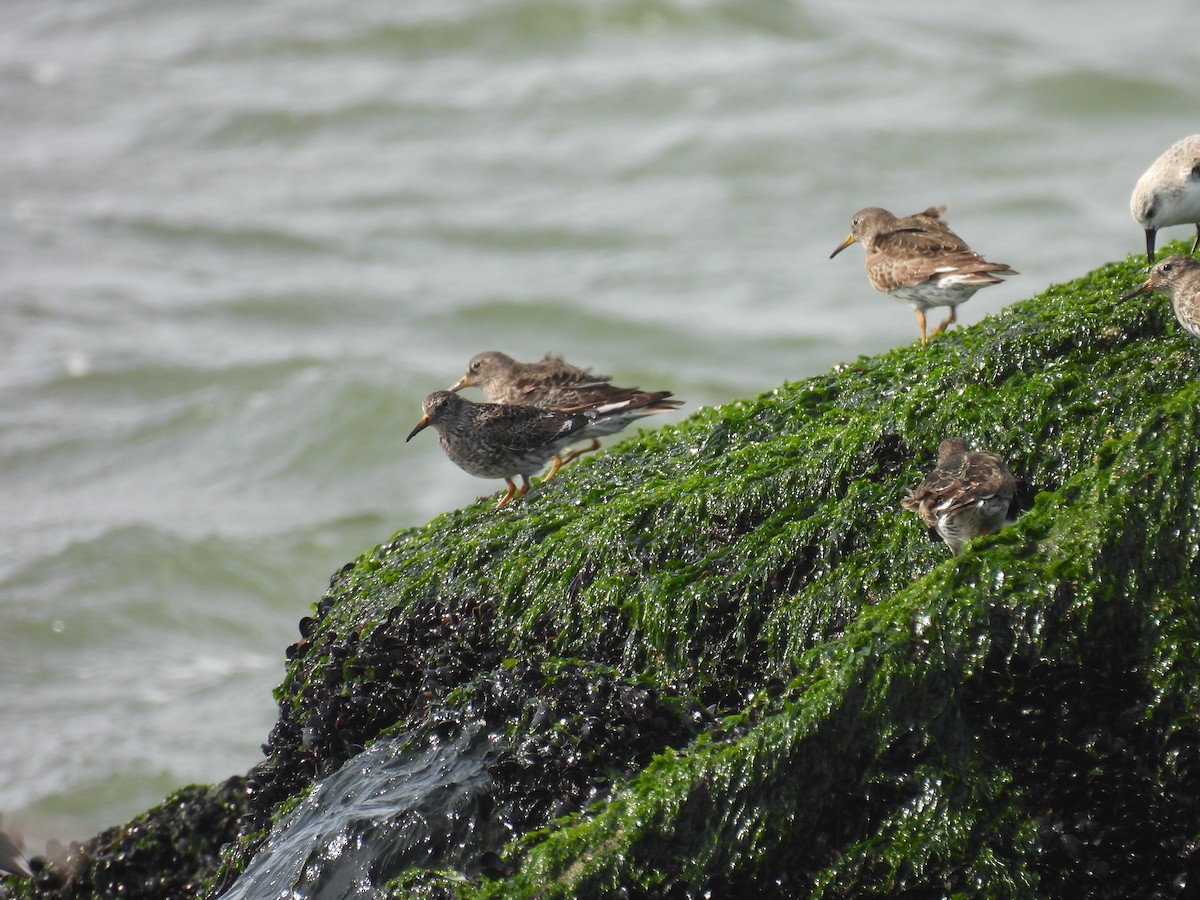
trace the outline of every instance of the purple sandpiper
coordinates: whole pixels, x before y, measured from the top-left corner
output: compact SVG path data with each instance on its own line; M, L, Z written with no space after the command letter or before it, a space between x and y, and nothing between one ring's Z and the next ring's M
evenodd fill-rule
M1003 282L996 274L1013 275L1018 273L1006 264L989 262L971 248L947 226L941 217L946 207L931 207L921 213L899 218L882 208L864 208L854 215L849 236L831 253L831 258L855 242L864 246L866 271L873 288L911 306L918 320L922 348L927 343L925 310L947 305L950 315L932 332L935 337L956 321L956 306L967 300L980 288Z
M592 440L587 448L568 450L561 458L562 463L599 448L597 437L617 433L638 417L674 409L682 405L682 401L673 399L670 391L643 391L637 388L623 388L611 384L611 376L595 374L566 362L561 357L548 354L538 362L522 363L499 351L486 351L475 355L468 363L466 373L449 389L456 392L467 386L480 387L486 402L528 405L554 411L573 411L596 408L610 404L623 404L628 414L606 417L589 428L586 437Z
M1193 223L1198 231L1190 253L1195 253L1200 243L1200 134L1180 139L1164 152L1137 181L1131 197L1130 206L1132 216L1145 230L1148 265L1153 265L1157 230L1163 227Z
M1014 478L1002 460L994 453L987 451L970 451L962 438L948 438L939 443L937 467L901 501L903 507L918 514L927 527L936 529L955 557L960 554L966 541L980 535L992 533L1003 527L1016 487Z
M1175 316L1180 325L1193 337L1200 339L1200 264L1190 256L1175 255L1165 258L1152 266L1148 278L1137 288L1122 297L1124 301L1138 295L1155 292L1163 293L1170 296Z
M451 461L470 474L483 478L504 478L508 489L497 504L497 509L529 489L529 478L553 460L553 465L544 480L550 480L561 465L558 455L566 445L587 436L591 428L603 428L611 417L635 417L652 413L652 409L639 410L630 408L629 402L602 404L596 407L563 412L539 409L532 406L505 404L474 403L450 391L437 391L425 398L422 405L423 415L407 437L406 442L429 425L438 432L440 445ZM513 478L521 475L523 483L519 490Z

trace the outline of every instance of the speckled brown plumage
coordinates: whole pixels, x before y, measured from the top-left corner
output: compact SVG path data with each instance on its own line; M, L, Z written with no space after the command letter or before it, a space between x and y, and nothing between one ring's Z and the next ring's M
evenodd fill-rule
M918 319L922 347L927 341L925 310L939 306L949 306L950 314L933 332L934 337L956 320L956 306L967 300L980 288L1003 282L997 275L1019 274L1007 264L988 262L952 231L941 217L946 207L930 207L923 212L900 218L881 208L865 208L853 216L850 235L831 253L831 258L853 243L863 244L867 276L875 289L909 305Z
M954 555L958 555L967 541L979 535L993 533L1004 525L1016 487L1015 480L1005 464L996 454L988 451L970 451L965 441L960 438L948 438L939 443L937 467L901 501L904 508L917 513L926 526L936 529Z
M562 462L599 448L599 441L594 438L619 432L636 418L658 412L669 411L679 407L683 401L673 399L670 391L643 391L637 388L623 388L610 383L610 376L594 374L549 354L538 362L522 363L499 351L486 351L475 355L468 363L466 373L449 389L456 392L468 386L480 387L486 402L528 405L550 410L565 411L597 408L608 405L623 404L629 414L608 416L588 429L589 447L570 450L562 455Z
M406 439L410 440L424 428L431 426L437 431L442 449L451 460L466 472L481 478L504 478L508 489L496 506L503 506L513 498L522 496L529 489L529 478L550 462L554 463L545 480L550 480L561 465L557 456L568 443L590 436L592 428L604 428L612 416L634 417L649 414L654 410L642 412L625 402L566 412L539 409L531 406L504 404L474 403L450 391L437 391L426 397L422 405L423 415ZM524 482L519 490L513 480L519 474Z
M1124 296L1123 300L1142 294L1156 292L1167 294L1171 299L1173 310L1177 321L1192 337L1200 339L1200 265L1192 257L1178 255L1165 258L1152 267L1148 278L1137 288Z

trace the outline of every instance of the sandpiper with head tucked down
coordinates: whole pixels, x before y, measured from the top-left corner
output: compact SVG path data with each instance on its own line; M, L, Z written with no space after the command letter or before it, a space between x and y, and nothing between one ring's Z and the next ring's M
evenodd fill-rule
M1132 216L1145 230L1148 265L1153 265L1157 229L1173 225L1194 224L1198 232L1191 251L1193 255L1200 244L1200 134L1183 138L1166 150L1137 181L1131 197L1130 206Z
M611 376L594 374L589 370L567 363L562 357L548 354L541 360L530 363L523 363L500 351L484 351L473 356L468 362L466 372L449 390L456 391L472 386L481 388L486 402L529 405L552 409L581 405L581 394L606 387L612 389Z
M1200 339L1200 264L1190 256L1175 255L1165 258L1152 266L1148 278L1138 287L1121 298L1125 300L1141 294L1157 292L1170 296L1175 316L1180 325L1193 337Z
M564 411L594 408L608 404L625 404L626 415L613 415L595 423L587 430L592 444L586 448L569 450L562 455L562 463L600 447L596 437L617 433L635 418L657 412L669 411L682 405L682 401L673 399L670 391L642 391L637 388L625 388L612 385L610 376L593 374L587 370L568 363L560 357L547 354L541 361L522 363L499 351L486 351L475 355L468 363L466 373L449 390L457 391L470 386L480 387L486 402L527 405L549 410Z
M1019 274L1006 264L989 262L971 248L949 228L941 217L946 207L931 207L920 213L900 218L881 208L864 208L853 216L850 235L831 253L831 258L855 242L863 244L868 278L875 289L909 305L918 319L922 348L927 342L925 310L947 305L950 315L932 332L935 337L956 320L956 307L967 300L980 288L1003 282L997 275Z
M545 480L549 480L559 468L558 454L568 444L587 436L590 427L604 428L610 418L649 415L657 410L631 408L629 402L601 404L593 408L562 412L521 405L474 403L450 391L437 391L425 398L422 407L424 413L405 441L430 425L438 432L439 442L446 455L464 471L481 478L504 478L508 489L496 505L501 508L514 497L521 497L529 489L529 478L553 460L553 465ZM519 490L513 478L521 475L523 483Z
M939 443L937 467L901 501L903 507L918 514L927 527L934 528L947 544L953 555L959 555L966 541L977 536L996 532L1004 525L1016 486L1015 480L1005 464L997 455L988 451L970 451L962 438L948 438Z

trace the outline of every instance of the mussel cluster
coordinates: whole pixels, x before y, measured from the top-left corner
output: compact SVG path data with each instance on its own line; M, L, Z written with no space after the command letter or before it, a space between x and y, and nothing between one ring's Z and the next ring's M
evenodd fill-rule
M494 668L499 658L488 637L489 604L468 600L453 608L435 599L414 608L397 608L374 626L346 637L321 627L321 620L331 604L322 600L316 618L306 617L300 621L301 640L286 650L292 665L291 680L302 686L280 703L280 715L263 749L268 758L252 770L248 778L249 811L242 824L243 835L266 828L275 805L293 794L302 785L336 771L372 738L393 725L420 720L424 709L449 687L463 683L479 671Z
M496 823L514 836L592 802L625 773L637 772L656 752L685 744L701 731L715 728L715 712L679 692L624 675L605 663L556 659L539 645L521 651L518 659L498 644L492 621L493 604L476 597L451 603L440 599L392 609L386 618L347 637L321 626L330 604L321 603L315 616L300 621L301 640L289 648L292 684L302 685L281 703L279 719L263 749L268 758L251 772L247 782L248 810L240 828L243 836L265 832L275 806L312 780L336 771L381 732L470 725L488 730L501 748L491 768L494 786L491 802Z
M160 805L125 826L110 828L83 844L73 843L67 847L50 846L45 856L33 856L31 895L48 900L83 900L95 897L122 897L134 900L157 900L199 896L200 890L216 867L222 846L235 838L238 821L244 809L244 779L236 777L211 787L190 787L180 790ZM0 896L8 896L1 887Z

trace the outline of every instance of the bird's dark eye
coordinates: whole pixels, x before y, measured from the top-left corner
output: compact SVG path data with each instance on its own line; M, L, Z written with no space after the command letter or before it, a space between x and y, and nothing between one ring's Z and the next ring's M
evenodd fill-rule
M482 365L482 361L474 361L471 366L472 371L478 371Z
M1161 272L1165 274L1173 270L1174 265L1169 263L1162 265Z

